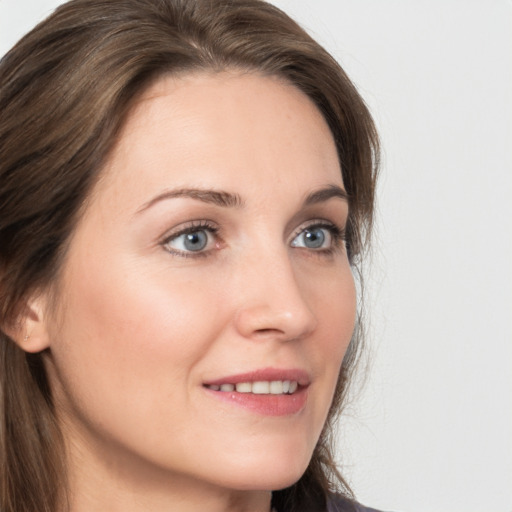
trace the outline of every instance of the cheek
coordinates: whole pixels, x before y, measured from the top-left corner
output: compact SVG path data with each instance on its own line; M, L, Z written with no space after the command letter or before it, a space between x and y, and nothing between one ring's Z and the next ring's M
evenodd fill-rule
M57 387L68 403L85 409L83 413L105 421L107 417L123 422L130 411L137 411L140 416L148 415L164 402L180 405L188 399L191 371L207 351L217 332L218 321L213 310L207 306L212 303L208 289L203 286L202 293L198 293L197 284L173 279L172 285L163 275L150 275L142 269L128 264L111 266L104 260L102 265L89 266L87 274L81 265L67 273L65 290L62 295L65 303L61 322L57 322L52 333L52 355Z
M308 281L305 294L309 297L310 306L315 312L318 322L318 327L324 341L318 349L318 354L327 361L329 366L335 367L340 365L354 331L356 315L356 292L354 280L350 267L346 264L340 267L328 277L322 280L320 284Z
M314 311L318 322L317 333L307 344L308 359L317 373L313 377L315 382L314 419L314 430L311 434L311 439L317 439L325 423L335 390L342 362L351 340L354 330L356 314L356 293L354 281L350 268L347 263L331 273L329 278L316 280L307 279L304 284L305 296L309 297L310 308Z
M100 343L102 350L108 351L108 345L112 344L123 351L130 350L138 350L144 353L150 346L155 350L171 350L174 346L181 354L196 347L193 343L183 344L172 341L183 336L195 339L204 322L199 322L199 314L208 315L208 306L215 294L203 283L198 291L198 283L175 275L171 276L163 272L148 272L144 267L128 263L124 265L103 266L90 273L93 277L87 280L80 277L84 272L77 271L70 277L67 318L73 320L68 327L78 336L82 334L78 328L78 321L86 332L89 344Z

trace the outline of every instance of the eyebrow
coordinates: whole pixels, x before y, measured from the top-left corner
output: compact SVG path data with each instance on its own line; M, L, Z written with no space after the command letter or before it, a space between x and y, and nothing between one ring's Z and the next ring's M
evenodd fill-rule
M138 209L137 214L148 209L156 203L167 199L180 198L184 197L223 207L235 208L239 208L243 206L243 201L238 194L207 189L188 188L179 189L166 191L153 198Z
M183 189L170 190L163 192L150 200L137 210L137 213L141 213L160 201L169 199L180 198L189 198L222 207L235 208L240 208L244 206L244 202L240 195L233 193L208 189L192 188L181 188ZM337 185L332 184L311 193L307 196L303 203L304 207L328 201L329 199L336 198L341 199L348 202L348 194L344 189Z
M306 198L304 202L304 206L309 206L320 203L325 202L332 198L337 198L349 203L349 195L344 189L337 185L331 184L316 191L309 194Z

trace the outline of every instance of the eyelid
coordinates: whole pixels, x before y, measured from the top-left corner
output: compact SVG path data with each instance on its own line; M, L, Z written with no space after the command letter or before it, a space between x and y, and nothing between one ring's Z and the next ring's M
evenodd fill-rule
M333 253L342 246L346 244L346 228L341 226L335 222L322 218L312 219L300 225L293 233L290 239L290 246L295 239L305 231L311 228L321 228L329 230L332 240L331 246L317 249L309 249L311 252L319 254L331 254ZM297 246L297 248L305 248L301 246Z
M207 256L212 249L206 249L198 251L185 251L169 247L169 244L173 241L186 234L193 233L199 231L207 231L214 239L218 239L218 235L219 227L213 221L201 219L203 220L198 220L190 221L172 229L171 231L167 231L160 239L159 244L172 255L186 257L196 257Z
M298 235L309 228L314 227L321 227L329 229L333 229L341 234L345 234L345 227L340 225L334 221L323 218L315 218L307 221L303 223L294 230L291 236L291 240L295 239Z

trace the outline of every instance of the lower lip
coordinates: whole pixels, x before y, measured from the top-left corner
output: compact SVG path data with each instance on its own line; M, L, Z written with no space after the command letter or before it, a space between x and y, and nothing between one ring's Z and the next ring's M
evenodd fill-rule
M298 389L294 394L283 394L279 395L265 394L240 393L235 391L229 392L215 391L204 387L204 389L218 399L249 410L262 415L269 416L283 416L296 414L304 408L307 400L307 387L303 387Z

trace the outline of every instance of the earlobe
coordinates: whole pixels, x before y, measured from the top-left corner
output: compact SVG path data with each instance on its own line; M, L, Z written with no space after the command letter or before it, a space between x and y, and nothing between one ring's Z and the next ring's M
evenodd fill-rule
M4 330L9 337L25 352L34 353L41 352L49 347L49 339L43 297L38 297L26 303L22 311L14 325L8 327Z

